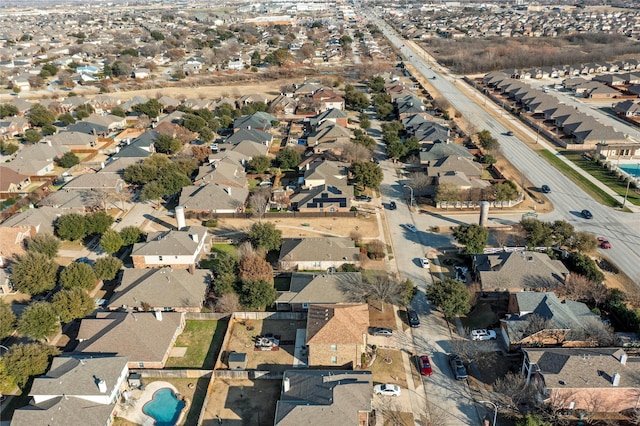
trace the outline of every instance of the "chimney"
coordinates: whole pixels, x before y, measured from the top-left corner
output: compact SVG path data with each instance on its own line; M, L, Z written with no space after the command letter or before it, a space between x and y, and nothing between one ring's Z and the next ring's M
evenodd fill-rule
M612 379L612 386L616 387L620 385L619 384L621 377L620 373L616 372L614 372Z
M619 354L618 359L621 365L626 365L627 358L628 358L627 354L623 351L620 352L623 352Z
M105 167L105 163L103 162L101 162L101 169L104 169Z
M307 163L305 167L305 170L309 170L309 163Z
M157 321L162 321L162 311L160 310L155 310L154 313Z
M285 377L283 380L283 390L285 393L289 391L290 387L290 381L288 377Z
M193 233L195 234L190 234L191 239L196 243L200 242L199 241L199 237L197 233Z
M231 188L230 186L226 188L226 191L230 197L231 195Z
M105 380L104 379L100 379L98 382L98 386L100 393L106 393L107 391L107 385Z
M184 210L184 206L176 206L175 209L175 214L177 222L177 229L180 230L186 227L186 224Z

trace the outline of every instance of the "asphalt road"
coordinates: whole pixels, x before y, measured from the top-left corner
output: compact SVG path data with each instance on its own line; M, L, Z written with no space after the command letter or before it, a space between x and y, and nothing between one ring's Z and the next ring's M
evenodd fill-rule
M446 73L438 73L434 69L442 69L430 59L429 65L424 59L425 54L414 51L392 32L388 26L376 19L379 27L394 45L401 49L407 59L426 79L435 76L431 83L468 121L474 123L478 129L489 129L499 142L503 155L538 188L545 183L553 190L548 196L555 208L553 213L539 216L542 221L562 219L570 223L578 230L585 231L608 238L614 247L605 254L623 271L640 286L640 215L622 212L599 204L543 158L516 137L503 135L508 129L494 119L484 108L497 108L493 104L479 105L474 97L468 96L456 86L465 84ZM529 130L516 120L511 120L509 128L520 127L524 133ZM579 213L584 209L589 209L593 215L593 219L584 219Z

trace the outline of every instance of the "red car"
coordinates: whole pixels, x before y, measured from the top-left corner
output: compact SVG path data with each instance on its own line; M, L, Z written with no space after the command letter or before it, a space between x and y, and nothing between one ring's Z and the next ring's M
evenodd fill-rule
M432 376L433 372L428 356L424 355L417 357L418 361L418 367L420 371L421 375Z
M603 237L598 237L599 244L600 248L605 249L611 249L612 247L611 243L605 238Z

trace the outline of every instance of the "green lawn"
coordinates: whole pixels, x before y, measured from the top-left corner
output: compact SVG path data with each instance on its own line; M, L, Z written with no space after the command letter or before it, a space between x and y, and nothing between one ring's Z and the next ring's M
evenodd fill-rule
M235 245L229 244L212 244L211 248L211 252L213 253L228 254L232 256L233 257L237 257L237 248Z
M618 179L610 172L596 163L596 162L585 159L581 154L572 152L563 152L562 155L577 165L591 175L623 197L624 197L626 191L627 185ZM631 189L630 189L626 200L636 205L640 205L640 195Z
M216 358L221 348L222 342L228 323L227 321L202 320L187 320L185 328L181 335L178 338L175 345L177 347L188 347L184 357L170 357L165 367L182 368L194 368L213 369Z
M538 153L550 163L596 200L597 201L602 204L611 207L618 207L619 203L612 197L590 182L585 180L578 172L565 163L553 153L547 150L542 150Z

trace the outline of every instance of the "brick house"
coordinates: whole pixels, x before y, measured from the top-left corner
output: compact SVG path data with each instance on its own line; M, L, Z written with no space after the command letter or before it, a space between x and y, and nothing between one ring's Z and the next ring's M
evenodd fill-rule
M309 306L306 331L306 343L308 347L308 366L313 367L327 366L338 367L355 368L361 364L361 356L364 352L369 324L368 304L319 304Z
M319 238L287 238L283 239L278 262L280 270L326 270L332 267L336 268L345 263L359 266L359 249L350 238L338 237L323 237Z
M160 369L164 367L177 338L182 332L185 326L185 314L181 312L157 312L98 312L95 318L85 318L81 320L77 338L79 342L75 351L88 357L98 354L109 354L123 356L128 356L128 368L147 368Z
M622 348L523 348L524 358L521 371L526 377L527 383L534 383L542 400L557 410L569 410L573 414L590 418L607 418L609 413L617 416L619 413L636 409L640 392L640 363L637 358L630 358Z
M135 268L154 268L168 266L175 268L187 268L195 266L201 253L209 251L205 249L208 232L205 227L197 226L191 226L181 230L175 230L154 232L148 233L146 242L140 243L134 243L131 256Z
M359 272L346 272L324 273L320 274L314 273L299 273L295 272L291 274L289 289L278 293L278 297L275 302L277 311L307 312L311 304L323 304L348 303L348 295L345 289L354 284L358 284L362 282L362 274Z

